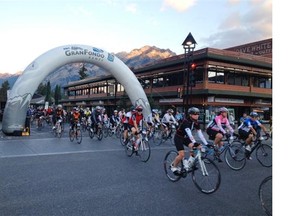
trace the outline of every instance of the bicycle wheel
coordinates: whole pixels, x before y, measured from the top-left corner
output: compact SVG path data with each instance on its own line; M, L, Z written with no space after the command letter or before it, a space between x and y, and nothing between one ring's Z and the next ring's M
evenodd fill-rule
M112 137L113 135L113 133L112 128L111 130L109 127L108 132L109 137Z
M227 147L225 151L225 156L224 154L226 164L233 170L237 171L242 169L245 167L246 163L245 150L244 146L240 143L233 143L233 144Z
M116 138L120 138L122 131L121 127L119 126L118 125L115 132Z
M125 146L124 140L124 136L123 131L121 135L120 133L120 141L121 145Z
M97 138L99 141L103 139L103 130L102 129L98 129Z
M104 127L103 132L103 137L106 138L108 137L109 129L110 128Z
M169 138L166 138L170 140L171 145L175 146L174 139L176 132L176 130L172 130L170 134Z
M80 128L77 128L76 133L76 140L78 144L81 144L82 140L82 133Z
M92 140L94 136L94 132L93 128L90 128L89 132L89 136Z
M220 185L221 181L221 176L220 172L218 168L214 162L208 158L204 158L199 161L200 160L196 159L192 167L192 179L197 188L203 193L208 194L215 193L213 192L217 191Z
M127 141L129 142L125 145L125 151L127 156L130 157L132 156L134 152L134 148L131 141Z
M178 152L174 150L170 150L172 151L169 151L166 155L164 159L164 170L166 175L170 181L175 182L180 180L181 176L177 175L174 174L171 170L171 165L174 160L178 154ZM183 167L183 166L182 162L177 166L181 168L182 171Z
M62 134L62 128L60 124L59 124L56 129L56 133L58 138L61 138Z
M70 129L69 132L69 138L72 143L74 140L74 130Z
M268 176L263 180L259 186L258 193L259 198L261 203L261 205L263 209L268 216L272 216L272 176Z
M158 130L160 131L155 131L154 137L153 138L154 144L158 146L162 144L163 140L163 136L164 136L166 135L162 132L164 131Z
M265 167L271 167L272 165L272 147L270 145L266 144L262 144L258 146L256 150L256 157L260 164Z
M140 158L141 161L143 162L147 162L149 159L151 154L151 150L149 142L145 140L142 140L139 145L138 150L138 154Z

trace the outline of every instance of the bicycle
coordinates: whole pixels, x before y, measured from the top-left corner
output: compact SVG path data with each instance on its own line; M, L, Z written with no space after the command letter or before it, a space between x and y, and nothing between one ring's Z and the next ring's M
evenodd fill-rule
M193 163L188 167L184 167L183 160L179 164L178 166L181 170L179 174L172 172L171 167L174 160L178 154L177 150L172 150L167 153L164 159L164 170L166 175L170 181L175 182L179 181L182 178L186 178L189 173L191 173L192 179L196 187L200 191L205 194L210 194L216 192L220 186L221 182L221 176L220 171L216 164L212 160L208 158L203 158L201 150L198 149L201 145L197 147L193 148L194 156L195 154L195 159Z
M79 145L80 143L81 145L82 139L81 124L78 122L77 122L74 127L74 129L71 128L73 127L70 128L69 133L69 138L72 143L74 141L74 137Z
M130 133L130 134L128 137L127 143L125 146L125 151L127 156L130 157L135 153L136 156L140 156L139 157L142 162L147 162L149 159L151 154L151 150L150 145L147 138L146 137L147 132L144 130L143 130L138 133L140 136L140 144L139 142L137 150L135 146L136 145L136 141L134 135Z
M268 216L272 216L272 175L271 175L262 180L262 181L259 186L258 193L258 194L260 201L262 207L265 212Z
M157 131L155 131L153 140L155 144L155 145L159 146L160 145L168 140L170 140L171 145L174 145L174 137L176 133L176 125L174 124L171 125L171 128L168 129L168 135L166 130L165 132L165 130L163 124L159 127L163 129L161 129Z
M218 148L218 146L214 145L214 142L209 142L208 146L204 145L205 151L203 154L204 157L209 158L214 161L217 160L221 163L222 161L220 157L224 152L224 156L225 162L232 170L236 170L237 171L242 169L243 168L245 152L243 147L241 143L235 142L234 143L234 139L236 139L236 133L232 138L228 139L225 138L222 140L224 144L221 148Z
M247 159L248 157L249 159L254 151L256 152L256 158L257 160L262 166L267 167L271 167L272 165L272 147L269 145L261 142L264 140L268 140L270 136L268 135L263 135L265 136L260 136L255 138L252 143L251 151L247 151L246 149L245 153L242 158L239 158L240 161L241 159L243 163L241 169L245 167ZM234 141L242 144L242 147L244 150L245 146L245 141L240 138L237 138L239 139Z
M62 118L59 118L56 122L54 130L53 129L54 133L55 137L61 138L60 137L62 136L63 128L62 123L63 125L62 120Z
M103 137L103 132L102 125L103 124L99 123L96 125L93 126L95 127L91 127L89 131L89 136L92 140L95 135L96 134L98 140L101 141ZM97 126L97 130L96 130L96 126ZM97 134L96 132L97 131Z

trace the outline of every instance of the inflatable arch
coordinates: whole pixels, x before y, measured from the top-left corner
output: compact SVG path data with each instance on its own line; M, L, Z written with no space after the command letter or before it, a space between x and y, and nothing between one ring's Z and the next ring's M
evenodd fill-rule
M145 118L152 112L146 95L140 83L132 71L119 59L114 55L103 50L95 47L84 45L65 45L50 50L38 57L29 65L27 67L22 74L16 81L7 98L7 101L3 115L2 126L2 131L8 135L20 135L24 129L26 117L26 113L31 100L34 93L37 89L40 83L51 73L62 66L66 64L77 62L85 62L94 64L108 71L115 77L117 81L123 85L127 94L133 105L143 105L143 114Z

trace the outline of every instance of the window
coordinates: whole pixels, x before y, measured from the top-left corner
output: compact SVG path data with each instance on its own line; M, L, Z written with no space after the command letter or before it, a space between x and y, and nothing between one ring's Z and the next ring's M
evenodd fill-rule
M218 72L212 71L208 71L208 81L211 83L224 83L224 72Z
M270 88L271 90L272 86L272 79L267 77L253 77L253 85L254 87L265 88Z
M153 81L152 87L163 87L164 85L164 81L163 77L157 77L159 78L154 78Z
M236 73L233 71L229 71L229 73L227 75L227 82L230 86L231 85L248 86L249 84L249 76L245 74Z

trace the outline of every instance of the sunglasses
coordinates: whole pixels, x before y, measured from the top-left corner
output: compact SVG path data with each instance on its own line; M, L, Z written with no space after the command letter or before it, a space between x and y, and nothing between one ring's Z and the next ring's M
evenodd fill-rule
M192 113L192 115L201 115L198 113Z

